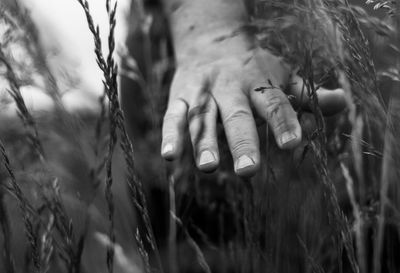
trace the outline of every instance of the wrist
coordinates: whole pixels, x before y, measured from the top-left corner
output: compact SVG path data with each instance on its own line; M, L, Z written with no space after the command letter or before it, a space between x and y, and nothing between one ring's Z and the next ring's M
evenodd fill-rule
M230 47L231 44L241 44L246 43L251 39L243 32L249 21L247 11L242 0L232 0L228 1L224 0L164 0L169 17L174 43L175 52L178 60L183 56L191 55L196 51L203 51L215 45Z
M255 47L255 37L247 31L245 27L239 27L235 29L225 28L215 29L192 36L185 36L180 39L179 43L175 43L175 54L178 64L189 61L189 62L198 61L216 61L222 58L229 58L239 56Z

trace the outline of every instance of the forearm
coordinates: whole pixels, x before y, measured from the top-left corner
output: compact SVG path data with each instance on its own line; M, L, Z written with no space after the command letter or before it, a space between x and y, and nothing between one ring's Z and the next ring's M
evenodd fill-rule
M211 42L222 42L227 37L231 38L235 36L243 30L243 26L247 25L248 21L248 16L246 8L242 0L232 0L228 1L224 0L163 0L166 11L168 15L172 32L176 54L178 59L197 50L206 50L203 46L207 47ZM237 40L236 45L248 42L243 40L245 35L241 35Z

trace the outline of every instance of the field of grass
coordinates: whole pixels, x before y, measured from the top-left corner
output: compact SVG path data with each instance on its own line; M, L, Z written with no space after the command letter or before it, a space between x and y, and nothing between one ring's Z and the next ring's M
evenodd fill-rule
M221 166L215 173L204 174L196 170L189 141L182 157L174 162L164 162L160 155L161 124L174 67L173 54L165 18L155 1L132 1L132 28L127 41L128 52L117 65L114 33L116 1L104 1L110 24L110 29L97 29L86 0L74 0L88 22L87 29L93 36L93 56L103 74L104 94L97 102L101 111L68 112L61 103L63 91L49 65L36 28L27 11L15 0L0 1L0 87L10 94L0 100L5 110L9 104L16 104L18 117L0 114L0 272L119 272L256 272L297 273L348 272L361 273L400 272L400 142L400 5L397 1L299 0L254 0L252 24L262 46L283 57L296 68L304 81L305 92L311 98L310 111L296 109L303 128L304 140L300 147L290 151L279 150L265 125L259 126L262 151L262 169L252 179L240 179L233 172L231 158L220 127ZM343 113L328 117L322 116L315 93L318 87L345 88L348 107ZM30 111L21 95L21 88L39 82L55 104L49 111ZM109 39L104 41L99 38L99 32L108 32ZM29 56L21 60L15 50Z

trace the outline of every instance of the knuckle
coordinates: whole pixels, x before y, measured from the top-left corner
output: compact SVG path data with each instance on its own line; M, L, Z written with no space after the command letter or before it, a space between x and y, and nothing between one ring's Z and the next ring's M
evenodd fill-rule
M216 140L211 137L207 136L203 136L205 137L200 138L197 143L195 143L196 150L199 151L205 150L208 149L215 149L216 145Z
M164 118L162 126L162 136L163 140L170 140L176 138L178 134L179 136L179 131L182 127L184 123L183 124L182 118L178 115L172 114L168 114L164 116Z
M167 128L165 129L164 130L162 136L162 141L165 142L170 142L176 139L178 134L177 133L176 131L171 128Z
M251 139L243 138L238 138L233 145L232 150L232 154L233 154L237 156L244 154L247 154L255 149L253 141Z
M213 128L206 120L202 119L201 120L193 121L189 124L190 135L193 143L195 145L202 145L207 146L209 143L216 142L212 140L216 137L216 133Z
M182 119L182 115L180 113L168 112L164 115L164 116L163 120L164 124L170 122L170 121L172 122L176 122Z
M192 142L194 146L198 146L202 141L204 137L205 133L204 126L203 128L199 128L201 129L195 132L191 132L191 136Z
M223 120L222 120L224 124L228 124L238 122L243 120L247 120L252 117L252 112L251 114L250 110L244 109L237 109L223 116Z
M184 119L187 111L187 102L182 98L176 98L178 99L174 99L169 102L169 105L165 113L163 118L164 122L167 121L172 121L174 122L179 121Z
M288 131L289 127L290 127L288 121L284 119L277 119L272 125L272 130L275 132L279 133L283 132Z
M283 107L288 104L289 104L289 102L281 97L281 96L276 95L268 99L266 107L267 120L271 120L275 117L282 107Z

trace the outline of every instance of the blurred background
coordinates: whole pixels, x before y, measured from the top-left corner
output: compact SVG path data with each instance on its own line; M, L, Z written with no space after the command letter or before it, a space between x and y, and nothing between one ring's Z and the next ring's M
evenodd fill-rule
M84 10L77 0L0 0L0 132L2 163L0 170L0 241L1 245L0 272L375 272L399 272L399 155L398 132L400 65L398 4L393 1L254 0L247 3L252 13L251 27L255 28L260 44L299 68L299 73L305 80L311 77L326 88L343 87L348 95L349 108L335 116L323 117L298 109L305 137L301 147L291 151L279 151L264 125L260 127L263 166L256 177L244 181L233 174L231 157L220 127L221 167L213 174L202 174L196 170L189 141L182 157L174 162L164 162L160 155L161 126L175 65L167 19L158 0L117 0L114 59L118 66L118 78L108 82L96 61L95 45ZM90 0L89 7L94 24L99 25L102 50L106 60L109 50L108 41L111 11L107 12L106 1ZM125 119L121 121L113 115L115 102L106 94L116 85Z

